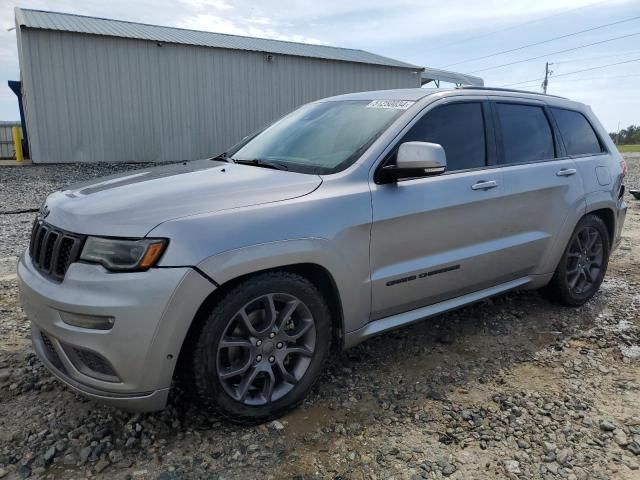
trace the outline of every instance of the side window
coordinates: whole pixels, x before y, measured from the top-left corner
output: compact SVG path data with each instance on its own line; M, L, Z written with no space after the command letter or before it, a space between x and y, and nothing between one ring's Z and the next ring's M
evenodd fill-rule
M459 103L440 106L430 111L415 124L400 142L418 141L436 143L441 145L445 151L447 160L447 171L452 171L482 167L486 165L486 153L485 130L482 104L477 102Z
M568 155L579 155L598 154L603 151L602 147L598 138L592 127L584 115L578 112L559 108L550 108L561 133Z
M501 103L496 103L497 113L502 134L504 154L504 163L509 164L530 162L554 158L554 141L550 125L543 109L537 106Z

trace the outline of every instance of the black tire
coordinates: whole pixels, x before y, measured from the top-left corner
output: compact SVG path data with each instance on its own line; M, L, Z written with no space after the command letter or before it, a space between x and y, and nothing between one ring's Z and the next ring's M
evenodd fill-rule
M233 288L211 308L194 343L191 356L189 386L201 403L235 423L246 424L262 423L281 416L301 403L318 379L330 351L332 335L330 314L324 298L315 285L302 276L287 272L269 272L251 277ZM240 376L222 380L226 370L233 370L233 366L225 370L222 364L229 361L231 347L225 347L227 340L241 337L230 335L237 331L238 325L246 325L246 307L264 298L269 298L272 306L276 304L273 298L285 296L293 299L276 314L275 306L272 310L274 318L285 318L287 305L300 301L306 313L304 322L308 322L309 313L314 324L312 354L299 355L306 360L293 360L305 364L303 372L296 382L287 381L283 365L291 358L299 358L294 354L285 353L289 347L289 342L276 353L274 342L287 333L284 326L279 330L274 326L279 335L273 341L267 338L257 347L257 340L248 332L246 337L253 347L236 347L235 354L247 357L248 371L271 368L270 376L261 371L257 375L265 375L262 379L244 372ZM272 401L274 390L273 384L267 400L265 395L256 393L255 383L262 384L264 390L268 390L268 381L277 385L277 379L281 382L279 391L283 396ZM286 356L271 363L271 353ZM281 324L293 324L294 313L289 315L290 321L282 320ZM242 400L231 396L240 391L245 391ZM264 358L260 364L256 359L269 355L270 366ZM267 306L264 311L257 312L266 320ZM256 402L263 400L264 404L248 404L249 400ZM271 350L265 354L262 350L268 344ZM310 332L312 328L305 323L305 327ZM242 389L243 382L249 386ZM248 396L251 391L255 399Z
M567 245L550 283L541 289L541 293L548 299L556 303L568 306L578 306L582 305L592 298L599 289L607 270L610 250L610 239L606 225L600 217L593 215L586 215L578 223ZM598 268L586 267L589 273L584 273L582 276L586 284L581 290L576 283L572 286L574 279L572 272L579 268L580 261L584 261L586 266L595 257L590 254L600 250L595 249L587 253L582 257L576 257L581 237L584 239L585 232L591 233L594 237L596 233L601 246L601 253ZM586 281L589 274L589 282Z

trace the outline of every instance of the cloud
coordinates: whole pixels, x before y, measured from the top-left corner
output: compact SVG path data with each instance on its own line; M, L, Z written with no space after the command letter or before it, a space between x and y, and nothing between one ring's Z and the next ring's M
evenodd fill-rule
M180 23L180 27L189 29L210 31L228 34L265 38L287 41L291 41L307 43L323 43L320 39L301 34L291 33L285 33L280 29L281 25L275 22L269 20L264 17L251 17L239 21L213 14L198 14Z
M637 0L517 0L446 0L398 0L394 2L365 0L260 0L116 0L0 0L0 90L5 92L0 98L0 119L17 119L16 101L6 86L6 80L19 78L15 33L5 31L14 25L13 7L19 3L21 7L58 11L138 22L282 40L333 45L367 50L418 65L438 67L558 35L638 15ZM626 102L615 103L605 101L603 91L615 91L620 81L606 81L592 84L576 82L562 84L563 93L571 97L573 92L590 101L610 129L624 110L624 119L640 113L639 95L634 95ZM463 72L559 50L571 46L636 30L638 26L631 23L554 43L472 63L463 63L451 68ZM489 85L500 85L541 77L546 58L535 61L480 73ZM576 56L564 54L563 59L591 55L619 54L634 48L630 39L603 47L576 51ZM629 71L618 67L610 72L597 70L598 75ZM583 64L577 63L570 68L578 69Z
M188 6L198 9L208 9L212 8L216 10L231 10L235 7L223 0L182 0L182 3Z

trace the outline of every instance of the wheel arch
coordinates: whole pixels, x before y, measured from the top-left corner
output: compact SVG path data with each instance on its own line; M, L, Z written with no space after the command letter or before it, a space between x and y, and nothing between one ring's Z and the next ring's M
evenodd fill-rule
M612 208L605 207L587 211L585 215L593 215L598 217L605 223L609 237L610 246L612 246L614 242L615 238L615 214Z
M542 266L537 273L544 274L554 273L558 265L576 227L583 218L588 215L594 215L601 219L605 224L608 232L611 246L613 245L615 234L616 223L614 209L610 194L605 191L595 192L586 196L579 209L571 213L565 223L560 232L558 232L558 238L553 247L543 261Z
M340 293L334 278L327 268L318 263L302 263L286 264L249 272L228 279L206 297L202 302L191 322L184 340L180 349L178 364L181 366L180 370L186 368L185 362L195 343L209 311L229 292L238 285L254 276L271 272L289 272L302 276L314 284L325 298L331 315L333 340L332 345L342 347L344 340L344 315Z
M616 213L617 208L616 203L617 199L613 192L608 190L600 190L602 191L592 192L585 197L586 207L584 215L594 215L600 218L605 224L609 235L610 245L613 246L616 234Z
M580 232L579 228L596 228L600 231L603 227L607 233L601 233L612 241L615 231L615 214L610 208L603 208L587 210L576 223L573 229L573 233L565 247L563 257L558 264L549 283L541 289L542 294L553 302L568 306L580 306L593 297L599 288L606 272L611 248L611 243L608 252L604 251L604 246L600 247L601 257L592 259L590 255L598 255L589 251L595 244L585 245L578 242L578 250L572 253L580 258L571 266L572 270L567 270L569 264L568 259L564 260L571 250L575 236ZM593 263L598 269L596 278L594 278L591 270ZM584 280L579 290L575 290L578 282L583 275ZM568 275L574 275L573 282L569 279ZM585 273L588 267L589 274ZM581 275L580 271L581 267L583 271ZM603 243L606 238L602 238Z

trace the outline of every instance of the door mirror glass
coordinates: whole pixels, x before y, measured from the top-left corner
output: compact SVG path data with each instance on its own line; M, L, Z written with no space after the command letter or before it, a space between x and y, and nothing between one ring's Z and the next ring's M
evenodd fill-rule
M403 178L414 178L442 174L446 169L446 155L442 146L438 144L426 142L406 142L401 144L397 152L395 164L386 166L382 169L383 175L387 181L396 181Z

